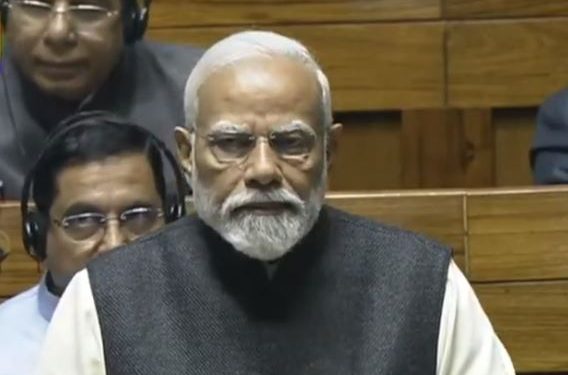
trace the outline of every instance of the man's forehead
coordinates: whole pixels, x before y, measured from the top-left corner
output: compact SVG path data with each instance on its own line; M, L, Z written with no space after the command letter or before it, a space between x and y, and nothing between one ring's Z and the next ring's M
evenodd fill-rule
M305 114L313 112L314 109L319 108L320 90L315 73L302 63L286 57L259 57L240 61L230 66L225 67L210 75L199 90L199 112L208 112L228 111L236 113L241 111L245 113L252 110L256 110L260 113L265 112L285 112L292 109Z
M216 76L218 80L224 81L229 80L234 80L238 82L242 80L249 84L259 81L265 77L278 78L285 78L288 80L296 80L307 79L308 83L316 82L316 75L310 68L298 60L285 56L266 56L254 56L246 58L225 66L218 69L205 80L205 83L211 79L215 80Z
M114 198L122 199L126 198L139 199L144 196L153 197L156 193L153 173L150 165L144 153L133 153L117 156L113 156L97 161L92 161L84 163L76 163L69 165L59 172L56 179L58 193L56 201L60 207L72 205L74 201L86 199L96 201L102 198L110 198L109 192L113 192Z
M116 175L117 177L130 178L136 177L137 173L126 173L129 172L144 172L151 169L150 164L145 154L141 152L129 152L115 155L111 155L103 158L86 161L72 161L59 171L56 178L60 181L76 178L78 182L90 180L96 181L106 179L103 177ZM112 181L121 181L117 179Z

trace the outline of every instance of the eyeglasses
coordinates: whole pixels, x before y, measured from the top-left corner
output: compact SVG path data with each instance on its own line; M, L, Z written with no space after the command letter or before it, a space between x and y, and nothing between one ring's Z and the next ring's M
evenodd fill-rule
M266 136L259 136L244 132L219 132L204 136L199 135L207 140L209 148L217 160L222 163L241 163L245 161L256 146L258 140L262 139L266 140L273 151L280 157L285 160L300 161L304 159L312 150L315 144L315 135L306 131L300 130L294 130L290 131L275 131Z
M148 233L157 223L158 219L164 215L161 209L150 207L136 207L124 211L115 217L96 212L87 212L63 217L61 220L52 219L54 223L61 227L68 236L74 240L79 241L87 240L99 234L104 234L107 227L107 222L114 220L118 220L120 227L129 235L134 236L138 236Z
M8 5L15 8L21 14L31 19L38 21L46 21L54 14L62 14L67 13L70 17L77 25L86 27L96 25L102 21L119 13L119 10L113 10L97 5L91 3L77 4L71 4L65 7L56 7L53 3L39 0L11 0Z

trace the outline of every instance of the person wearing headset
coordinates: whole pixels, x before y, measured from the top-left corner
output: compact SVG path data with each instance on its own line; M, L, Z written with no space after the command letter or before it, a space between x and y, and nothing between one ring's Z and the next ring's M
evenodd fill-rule
M5 199L18 199L25 175L53 127L68 116L83 110L105 110L110 111L146 128L165 141L173 149L173 128L183 122L183 84L202 51L195 48L154 43L143 40L150 12L151 0L0 0L1 22L5 32L5 47L0 76L0 180L4 180Z
M182 216L184 212L183 196L179 185L183 180L174 157L159 140L143 129L105 113L96 112L77 115L61 125L61 131L54 134L26 179L22 196L23 240L27 251L44 266L46 271L39 284L0 305L0 375L20 375L33 373L47 328L60 296L74 274L81 269L92 259L112 249L135 240ZM178 194L174 202L166 202L164 159L165 157L178 182ZM28 207L28 198L32 198L36 208Z

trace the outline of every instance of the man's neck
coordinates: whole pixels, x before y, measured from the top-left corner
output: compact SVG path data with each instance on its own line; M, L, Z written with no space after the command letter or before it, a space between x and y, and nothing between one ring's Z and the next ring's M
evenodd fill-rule
M264 262L264 267L267 273L268 278L271 279L272 279L274 275L278 268L278 264L279 260L273 260L275 261Z
M46 275L46 286L48 291L52 294L60 297L63 293L65 289L64 287L62 288L56 285L50 272L48 271Z

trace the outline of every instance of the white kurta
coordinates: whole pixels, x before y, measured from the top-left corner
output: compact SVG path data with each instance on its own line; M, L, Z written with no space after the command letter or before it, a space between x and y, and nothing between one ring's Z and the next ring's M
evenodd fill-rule
M50 321L60 298L49 292L45 283L45 276L39 284L0 304L0 375L25 375L32 374L38 362L43 342Z
M511 375L515 374L511 360L504 347L496 335L486 315L482 309L470 285L455 263L450 263L443 306L438 344L437 375ZM37 375L106 375L103 342L96 309L87 271L85 270L77 274L65 292L48 331Z

